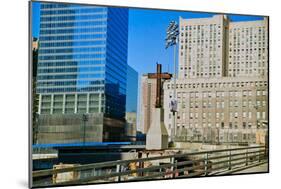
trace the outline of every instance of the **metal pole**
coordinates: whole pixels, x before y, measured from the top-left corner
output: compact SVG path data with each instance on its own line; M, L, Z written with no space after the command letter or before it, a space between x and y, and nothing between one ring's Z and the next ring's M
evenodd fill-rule
M85 143L86 139L85 141L86 135L86 121L88 121L88 118L86 114L84 114L82 115L83 127L83 141L84 145Z
M84 118L84 114L83 116L84 127L83 130L83 142L85 145L85 131L86 123L86 119Z
M175 157L171 157L173 158L170 158L171 166L172 164L171 168L171 172L175 171L175 164L174 166L175 162ZM172 174L172 178L174 178L175 174L173 172Z
M174 92L173 97L174 95L174 99L176 102L176 77L177 79L176 70L176 45L174 45ZM173 112L174 119L173 120L173 124L174 130L172 139L173 143L175 141L176 133L176 112Z
M122 165L118 164L116 166L116 173L120 173L121 171L121 166ZM117 176L115 180L116 182L120 182L121 180L121 176L119 176L121 175Z
M175 103L174 105L176 106L176 80L177 76L176 71L176 49L179 32L179 28L177 23L175 21L171 21L166 31L167 32L167 36L165 40L166 40L166 49L171 46L174 46L174 75L173 73L174 81L174 92L173 99L174 97L173 103ZM174 141L176 137L176 109L175 111L173 107L172 109L173 115L173 119L171 137L171 143L173 144Z
M205 172L205 176L209 175L208 174L208 156L209 156L207 152L205 155L204 168Z
M246 160L246 167L248 164L248 149L246 149L246 154L245 152Z
M218 139L217 140L219 146L220 140L220 128L218 126L217 131L217 135Z
M231 170L232 166L231 167L232 156L231 158L232 154L230 149L229 151L228 154L229 152L228 157L229 155L228 160L228 169Z

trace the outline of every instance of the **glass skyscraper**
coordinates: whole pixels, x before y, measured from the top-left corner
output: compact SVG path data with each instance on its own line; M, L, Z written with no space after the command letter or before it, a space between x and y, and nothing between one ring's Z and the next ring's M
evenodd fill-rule
M130 66L128 64L127 71L127 80L126 103L126 112L137 112L138 93L138 72Z
M125 121L126 101L128 30L128 8L119 8L95 6L86 6L71 4L47 3L41 3L40 8L40 23L39 46L37 74L37 84L36 91L39 95L39 105L38 110L39 118L39 144L41 139L42 143L64 142L69 141L73 142L77 141L73 135L77 130L78 126L83 125L83 121L89 122L87 133L89 141L110 140L110 132L115 132L114 137L117 138L117 134L121 135L122 121ZM92 120L83 120L81 116L87 114ZM99 125L99 129L93 127L93 122ZM99 139L90 138L95 135ZM76 139L81 140L81 134ZM56 137L54 133L60 133ZM72 127L68 124L73 123Z
M124 117L125 113L127 54L128 32L128 9L124 8L113 8L64 4L41 3L40 34L39 40L40 44L38 62L37 93L40 94L39 114L57 114L80 113L91 113L102 112L111 117L118 118Z

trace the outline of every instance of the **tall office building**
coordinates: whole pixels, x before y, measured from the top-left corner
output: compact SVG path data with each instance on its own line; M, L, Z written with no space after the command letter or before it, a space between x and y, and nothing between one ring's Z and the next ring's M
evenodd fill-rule
M156 79L154 79L148 78L148 75L147 74L143 74L141 78L141 93L142 95L140 97L140 107L139 122L141 133L142 131L145 135L148 132L152 119L153 112L155 108L156 98ZM161 98L163 99L163 92ZM164 79L161 81L164 82Z
M176 87L176 97L178 104L178 109L175 126L178 140L214 142L230 142L239 143L256 142L256 135L263 126L267 124L268 116L268 82L267 78L268 74L268 22L266 17L262 20L233 22L225 15L216 15L209 18L186 19L180 18L179 51L179 64L178 69L179 77L176 82L176 86L170 81L165 82L164 87L164 94L165 124L170 134L173 126L173 117L169 109L169 104L173 96L173 88Z
M140 128L142 132L146 134L148 131L150 127L150 124L152 120L152 118L151 116L153 112L152 112L155 106L156 96L156 81L157 80L148 78L147 74L144 74L141 78L141 93L142 95L140 97L140 115L139 113L140 119L139 117L140 124Z
M127 69L127 85L126 102L126 112L137 112L138 93L138 72L130 66L128 64Z
M266 18L262 20L243 22L230 22L228 27L227 34L227 49L227 63L226 61L227 69L227 76L229 77L254 76L267 77L268 65L268 21Z
M38 59L37 93L39 94L39 108L38 112L41 116L41 131L43 143L50 142L77 141L80 137L73 139L70 132L76 131L78 127L65 125L63 120L70 118L72 114L76 114L78 121L72 121L78 125L85 123L88 128L86 137L89 141L114 140L122 133L115 127L121 126L125 118L126 98L127 56L128 34L128 8L111 8L95 6L86 6L65 4L41 3L40 12L40 34L39 38L40 44ZM93 118L96 125L88 123L92 121L88 118ZM109 128L115 121L117 122L114 128ZM83 119L83 114L90 117ZM49 134L52 139L48 141Z
M127 83L126 102L126 127L125 132L128 139L128 140L135 141L136 139L137 124L137 120L138 98L138 72L128 65L127 68Z
M228 21L226 17L222 15L215 15L214 17L208 18L184 19L180 17L180 21L179 28L180 32L179 39L179 67L178 65L179 78L199 78L220 77L225 76L225 50L226 46L225 39L225 29Z
M254 21L233 22L225 15L216 15L210 18L206 18L186 19L180 18L179 54L179 78L202 78L219 77L262 76L267 76L268 44L268 23L267 19Z

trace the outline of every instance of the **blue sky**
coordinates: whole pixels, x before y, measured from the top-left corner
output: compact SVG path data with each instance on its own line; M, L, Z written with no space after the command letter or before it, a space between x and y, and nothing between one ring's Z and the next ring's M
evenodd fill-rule
M209 17L215 14L213 13L189 12L160 10L141 9L129 8L129 30L128 53L128 64L132 66L139 74L140 77L144 73L155 72L156 68L156 62L162 63L162 70L173 72L173 48L165 49L165 39L166 29L170 21L174 20L178 22L180 16L184 18L198 18ZM40 14L40 5L37 1L32 3L33 8L32 10L33 28L32 30L34 38L39 36ZM229 16L232 21L243 21L258 20L263 19L263 17L255 16L230 15Z
M32 2L32 33L33 37L37 37L39 36L40 22L40 3L36 2Z

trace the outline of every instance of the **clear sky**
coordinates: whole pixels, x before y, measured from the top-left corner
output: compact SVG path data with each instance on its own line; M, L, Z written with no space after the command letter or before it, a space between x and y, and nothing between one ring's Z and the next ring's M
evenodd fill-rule
M156 63L157 61L162 64L162 70L173 72L173 48L165 49L165 39L166 29L170 21L174 20L178 22L180 16L184 18L198 18L209 17L215 14L213 13L189 12L175 11L159 10L141 9L129 8L129 29L128 52L128 64L132 66L139 74L140 77L144 73L155 72L156 68ZM32 17L33 28L32 30L34 38L39 36L40 16L40 3L36 2L33 2ZM257 16L249 16L233 15L229 15L230 19L234 21L258 20L264 18Z
M32 2L32 36L35 37L39 37L40 21L40 3L38 2Z

